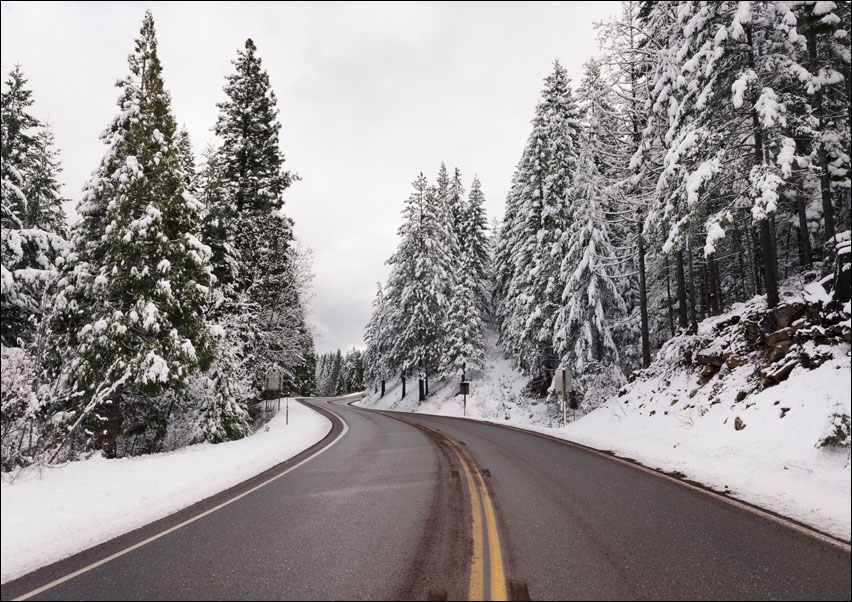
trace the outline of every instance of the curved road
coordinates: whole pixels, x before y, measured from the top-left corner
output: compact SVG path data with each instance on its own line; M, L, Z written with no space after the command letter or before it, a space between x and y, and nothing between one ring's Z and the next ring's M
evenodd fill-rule
M342 418L321 445L241 486L145 528L1 586L3 600L33 594L30 599L149 600L248 599L456 599L509 597L513 599L850 599L850 547L809 535L700 491L611 458L542 436L486 424L436 416L372 412L313 400L307 403ZM58 579L66 579L42 591L37 589ZM243 497L210 512L236 495ZM69 579L65 576L103 562ZM204 512L208 513L184 526L178 526ZM139 545L170 528L171 532Z

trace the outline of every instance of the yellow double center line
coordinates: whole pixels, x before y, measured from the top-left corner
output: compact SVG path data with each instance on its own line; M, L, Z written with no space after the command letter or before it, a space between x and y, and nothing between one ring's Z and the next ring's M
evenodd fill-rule
M409 423L429 431L440 437L455 454L459 460L467 481L471 499L473 543L470 582L468 600L507 600L507 590L499 537L493 505L482 476L469 454L454 440L442 432L418 423ZM486 551L488 555L489 578L488 589L490 597L486 598L485 568L486 564L485 555Z
M501 550L493 505L481 474L476 468L470 456L454 441L448 438L448 442L459 458L466 477L471 496L473 537L473 550L468 600L485 600L484 581L484 552L487 548L489 559L490 600L508 600ZM487 542L487 547L483 543L483 533ZM482 518L483 509L485 518L483 525Z

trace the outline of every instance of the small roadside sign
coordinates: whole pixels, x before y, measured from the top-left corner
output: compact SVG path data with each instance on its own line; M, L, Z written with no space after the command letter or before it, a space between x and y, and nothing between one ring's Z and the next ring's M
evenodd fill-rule
M266 389L270 391L281 391L282 387L283 375L277 372L268 372L266 380Z
M554 390L558 393L570 393L573 389L572 376L571 371L565 368L558 368L555 372L552 383Z

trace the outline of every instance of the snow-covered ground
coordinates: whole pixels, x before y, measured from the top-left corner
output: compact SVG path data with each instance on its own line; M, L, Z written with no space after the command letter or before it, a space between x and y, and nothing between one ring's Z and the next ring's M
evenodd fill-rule
M623 397L613 397L585 416L580 410L574 422L568 409L569 425L561 427L561 412L556 404L525 399L520 396L524 381L496 347L493 334L488 338L487 361L483 374L472 375L466 415L471 418L531 429L631 458L648 467L682 473L687 478L849 541L851 528L850 447L818 448L814 445L825 436L833 413L850 414L850 368L849 345L835 347L835 357L813 371L798 366L786 381L735 402L749 367L743 366L700 388L692 371L674 369L634 383ZM400 399L401 385L397 380L381 400L373 390L359 405L461 417L463 410L457 384L430 383L432 395L417 408L417 380L409 380L407 397ZM745 427L738 431L734 426L738 416Z
M0 559L3 583L35 569L106 541L168 515L250 478L304 450L323 438L331 428L330 422L315 411L291 400L289 404L289 424L285 425L284 399L282 411L254 435L242 440L218 444L200 444L169 453L113 460L107 460L100 456L54 468L26 471L11 483L5 477L0 487L2 509Z
M608 400L599 408L561 427L561 413L555 404L522 398L523 380L496 346L493 335L488 340L486 370L472 377L466 412L467 417L536 430L635 459L646 466L683 474L688 478L849 541L851 528L850 448L816 448L815 443L827 435L832 414L850 414L850 360L848 344L833 347L834 357L812 371L798 366L786 381L736 401L748 378L745 366L722 373L700 388L694 374L663 358L658 365L673 366L632 384L625 395ZM244 440L216 445L202 444L171 453L117 460L92 459L55 468L27 471L10 484L6 479L0 486L2 505L2 582L6 581L148 523L230 487L290 457L321 439L331 427L326 419L298 403L290 403L290 425L285 427L283 414L273 419L266 429ZM399 382L393 383L381 400L373 392L360 403L364 406L456 416L463 415L462 398L455 395L458 383L432 383L432 396L421 406L416 408L416 380L409 380L409 394L402 400ZM734 428L737 417L744 429Z

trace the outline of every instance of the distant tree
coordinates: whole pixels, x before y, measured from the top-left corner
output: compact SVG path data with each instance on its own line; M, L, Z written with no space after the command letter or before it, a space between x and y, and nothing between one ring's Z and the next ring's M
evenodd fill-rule
M448 276L443 268L446 264L444 250L436 241L445 240L447 235L440 234L445 225L441 222L442 211L433 191L422 172L413 184L414 191L410 196L403 211L403 224L399 230L401 241L396 251L388 261L391 266L386 303L388 307L388 323L393 336L394 346L391 356L404 374L416 370L420 385L420 401L424 400L428 392L428 378L440 362L442 311L445 301L443 292Z
M488 227L485 206L485 198L478 177L474 177L465 208L464 231L462 244L469 249L470 259L470 265L468 277L472 279L476 298L476 305L484 322L490 320L492 314L490 268L490 242L487 235Z
M350 393L354 391L360 391L364 389L364 369L362 355L361 351L356 348L354 348L347 352L344 358L343 370L345 386L345 392Z
M393 344L389 320L387 313L389 309L385 302L384 290L380 282L378 282L376 296L373 302L373 310L365 331L364 339L367 345L363 360L366 381L381 387L381 395L384 396L386 380L392 376L392 363L391 352Z
M50 129L28 112L34 101L20 66L16 66L10 73L2 94L2 150L0 154L0 174L2 178L2 210L0 214L0 254L2 274L0 281L0 306L2 313L0 340L4 346L17 346L31 342L42 316L42 298L48 284L55 278L56 270L55 261L65 249L66 223L57 179L61 169Z

